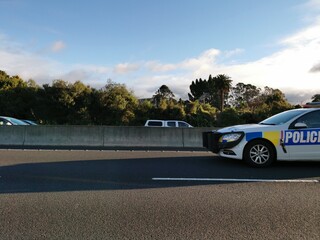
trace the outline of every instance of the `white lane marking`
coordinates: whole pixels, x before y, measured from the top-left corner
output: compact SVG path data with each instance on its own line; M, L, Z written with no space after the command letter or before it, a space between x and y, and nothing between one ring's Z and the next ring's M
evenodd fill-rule
M319 180L311 179L239 179L219 178L152 178L153 181L204 181L223 182L269 182L292 183L318 183L320 182Z

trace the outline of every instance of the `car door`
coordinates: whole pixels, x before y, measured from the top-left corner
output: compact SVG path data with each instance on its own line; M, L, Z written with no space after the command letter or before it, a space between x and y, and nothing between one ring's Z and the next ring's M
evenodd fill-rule
M315 111L307 113L294 121L290 125L288 130L284 132L284 143L285 147L290 155L290 159L295 160L316 160L320 159L320 110L315 110Z

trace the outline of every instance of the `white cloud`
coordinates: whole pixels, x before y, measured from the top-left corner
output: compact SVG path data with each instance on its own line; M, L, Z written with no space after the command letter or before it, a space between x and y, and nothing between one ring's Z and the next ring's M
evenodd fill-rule
M117 65L114 68L114 72L117 74L126 74L137 71L140 67L139 64L135 63L121 63Z
M38 84L49 83L54 79L62 79L72 82L79 80L94 87L101 87L106 83L108 78L125 84L134 91L137 96L143 98L151 97L160 86L165 84L175 93L176 97L187 98L190 83L198 78L207 78L210 73L214 76L222 73L228 75L234 80L234 85L238 82L249 83L262 88L266 86L279 89L285 93L288 99L293 103L299 103L309 101L312 95L320 92L320 18L307 27L290 36L285 37L279 42L280 50L255 61L240 63L223 63L223 60L230 59L236 55L245 53L244 49L235 49L227 51L222 51L213 48L205 51L197 56L188 58L176 63L161 62L156 60L151 61L127 62L109 66L82 65L75 63L77 65L65 65L33 53L25 51L19 44L12 41L6 36L0 33L0 69L11 75L19 75L25 79L33 78ZM51 51L59 51L66 47L63 41L57 41L51 47ZM309 4L320 8L320 1L309 1Z
M162 64L157 61L150 61L145 63L145 67L149 70L153 72L167 72L175 70L177 68L176 65L172 64Z
M23 50L23 46L9 40L7 36L0 34L0 69L11 75L18 75L25 80L34 79L39 84L50 83L56 79L61 79L72 82L80 80L87 84L94 86L100 87L106 84L110 70L106 66L84 65L79 65L67 66L38 54Z
M246 51L243 49L237 48L237 49L226 51L224 53L224 57L226 58L230 58L237 55L244 53Z
M299 89L300 92L307 92L314 93L314 91L320 92L320 78L319 74L311 74L309 70L316 66L320 59L320 23L318 20L314 25L287 38L282 41L283 49L276 53L257 61L241 65L229 66L226 68L230 73L231 76L236 80L250 83L262 86L268 86L274 88L278 88L288 94L294 92L294 89Z
M50 49L51 49L51 51L56 53L57 52L61 51L62 50L66 47L66 44L62 41L57 41L53 43Z
M108 79L107 74L109 74L110 70L106 67L101 66L83 65L77 65L72 67L72 70L69 71L60 75L58 78L61 79L71 82L80 81L89 84L89 82L92 87L98 87L98 88L104 85Z
M184 60L181 64L179 64L180 67L189 70L191 69L196 70L205 70L209 68L216 63L216 58L220 55L220 51L217 49L210 49L204 52L198 57Z
M13 45L2 44L5 42L0 40L0 52L0 62L1 70L5 71L11 75L18 75L24 79L28 79L32 78L41 83L47 82L56 72L51 70L59 68L59 64L54 61L49 60L45 60L39 56L27 52L20 49Z
M172 89L176 88L176 91L184 94L179 96L186 98L190 83L197 78L207 78L209 74L216 75L222 73L229 75L234 80L234 84L241 82L252 84L262 88L266 86L273 88L278 88L285 93L289 101L293 103L299 103L309 101L312 95L320 92L320 21L315 21L311 26L292 35L285 38L280 42L282 49L270 55L258 60L239 64L219 64L217 60L226 58L233 54L242 53L244 50L234 50L223 52L216 49L210 49L201 54L198 57L187 59L172 66L173 69L180 69L179 74L171 75L166 75L162 80L162 84L166 84ZM146 86L157 83L154 78L144 79Z
M310 69L311 74L312 73L320 72L320 63L316 64Z
M317 11L315 10L320 10L320 1L318 0L310 0L305 4L306 8L308 8L310 10Z

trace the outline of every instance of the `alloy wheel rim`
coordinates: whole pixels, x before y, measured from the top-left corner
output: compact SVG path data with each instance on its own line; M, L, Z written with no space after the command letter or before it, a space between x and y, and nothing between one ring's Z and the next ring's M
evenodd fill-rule
M258 164L262 164L266 163L269 159L270 157L270 153L267 147L263 145L254 145L250 150L250 158L254 163Z

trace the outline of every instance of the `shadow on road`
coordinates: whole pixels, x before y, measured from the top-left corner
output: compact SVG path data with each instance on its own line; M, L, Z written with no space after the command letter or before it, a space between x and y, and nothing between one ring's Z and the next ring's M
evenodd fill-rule
M123 159L89 160L58 162L38 163L30 163L6 166L0 167L0 193L43 192L73 191L104 190L137 189L153 188L221 184L226 182L201 182L185 181L180 182L174 181L153 181L152 178L222 178L226 179L230 178L235 179L293 179L320 178L320 162L280 162L268 168L262 169L251 168L240 161L209 156L193 156L191 157L176 157L133 159Z

